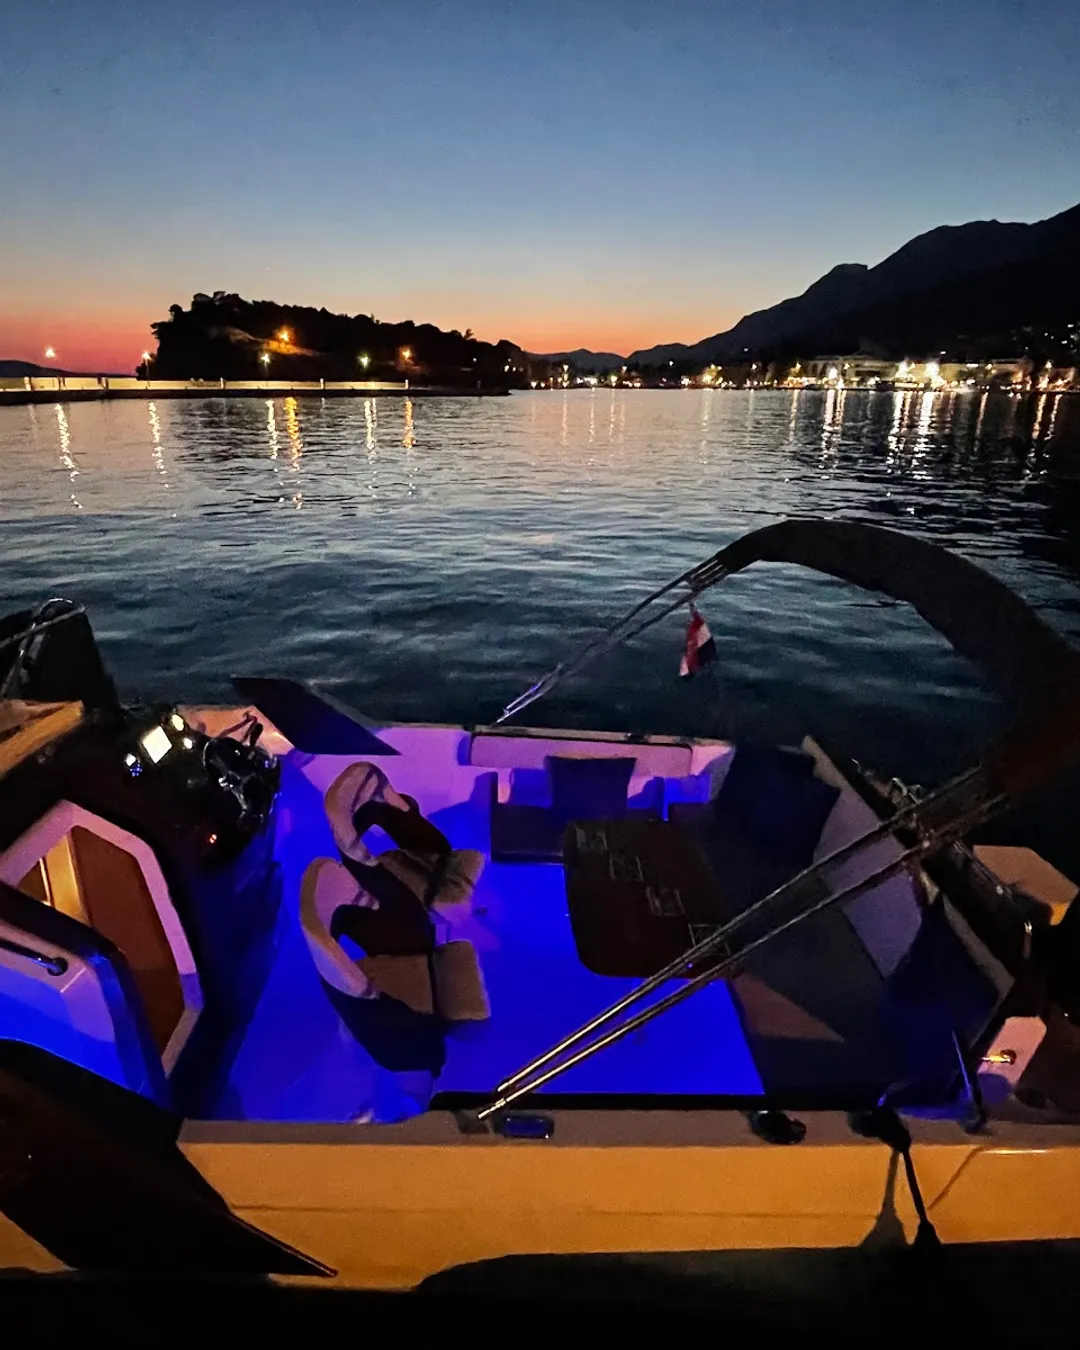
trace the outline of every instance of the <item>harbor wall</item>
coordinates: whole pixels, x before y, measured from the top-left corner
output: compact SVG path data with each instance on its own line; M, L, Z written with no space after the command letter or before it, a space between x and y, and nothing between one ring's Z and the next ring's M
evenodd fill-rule
M240 397L269 397L295 395L336 396L403 395L418 396L474 396L481 391L485 395L507 393L504 389L482 391L459 388L413 386L407 381L349 381L345 382L309 381L142 380L132 377L65 376L0 378L0 405L64 401L81 401L128 398Z

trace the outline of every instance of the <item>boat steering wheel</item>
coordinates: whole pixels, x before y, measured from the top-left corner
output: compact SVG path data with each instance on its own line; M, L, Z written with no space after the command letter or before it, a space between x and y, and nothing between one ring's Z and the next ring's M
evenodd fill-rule
M209 780L233 798L239 809L239 825L258 831L267 822L277 789L278 773L274 758L254 743L261 728L257 723L246 741L239 741L225 735L208 738L203 747L202 761Z

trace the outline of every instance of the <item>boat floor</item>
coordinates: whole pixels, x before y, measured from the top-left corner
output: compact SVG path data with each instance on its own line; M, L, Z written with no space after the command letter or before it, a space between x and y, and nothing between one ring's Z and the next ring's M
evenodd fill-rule
M320 794L290 757L284 761L277 847L285 887L274 968L231 1072L228 1091L216 1114L233 1118L310 1121L325 1120L395 1121L424 1110L433 1092L485 1092L637 984L635 980L593 975L578 959L568 913L562 868L553 864L487 863L475 893L473 914L452 933L474 942L493 1009L489 1021L459 1025L448 1034L446 1065L437 1079L424 1072L394 1073L381 1068L350 1035L329 1001L310 960L297 917L300 879L312 857L336 855ZM566 1093L758 1096L763 1089L726 983L716 980L670 1012L556 1080L551 1090ZM457 848L477 848L489 856L488 812L479 803L465 802L430 815Z

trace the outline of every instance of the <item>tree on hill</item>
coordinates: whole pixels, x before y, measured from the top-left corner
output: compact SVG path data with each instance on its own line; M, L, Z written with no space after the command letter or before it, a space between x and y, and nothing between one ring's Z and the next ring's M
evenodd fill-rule
M219 291L211 295L196 293L188 310L177 304L170 306L168 318L151 325L159 346L150 371L155 378L254 379L262 377L301 380L409 379L418 383L481 388L519 386L525 381L521 349L505 340L493 344L476 340L471 333L445 332L430 324L380 322L372 316L334 314L325 309L246 300L238 295Z

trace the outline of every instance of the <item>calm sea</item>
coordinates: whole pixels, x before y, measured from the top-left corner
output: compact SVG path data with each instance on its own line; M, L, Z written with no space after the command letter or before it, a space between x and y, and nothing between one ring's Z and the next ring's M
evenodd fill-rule
M9 609L61 593L84 601L123 689L180 698L227 698L229 675L280 673L314 680L377 718L481 722L644 594L747 530L792 515L818 515L891 525L957 549L1012 584L1054 625L1080 641L1080 398L756 391L606 391L597 389L485 399L113 402L0 409L0 594ZM756 736L790 742L808 730L876 767L928 782L968 761L1001 718L976 676L913 612L818 575L787 567L757 566L708 595L703 606L721 651L717 670L687 685L675 679L686 620L677 616L529 710L525 721L542 724ZM1054 849L1069 851L1073 815L1060 791L1049 804Z

